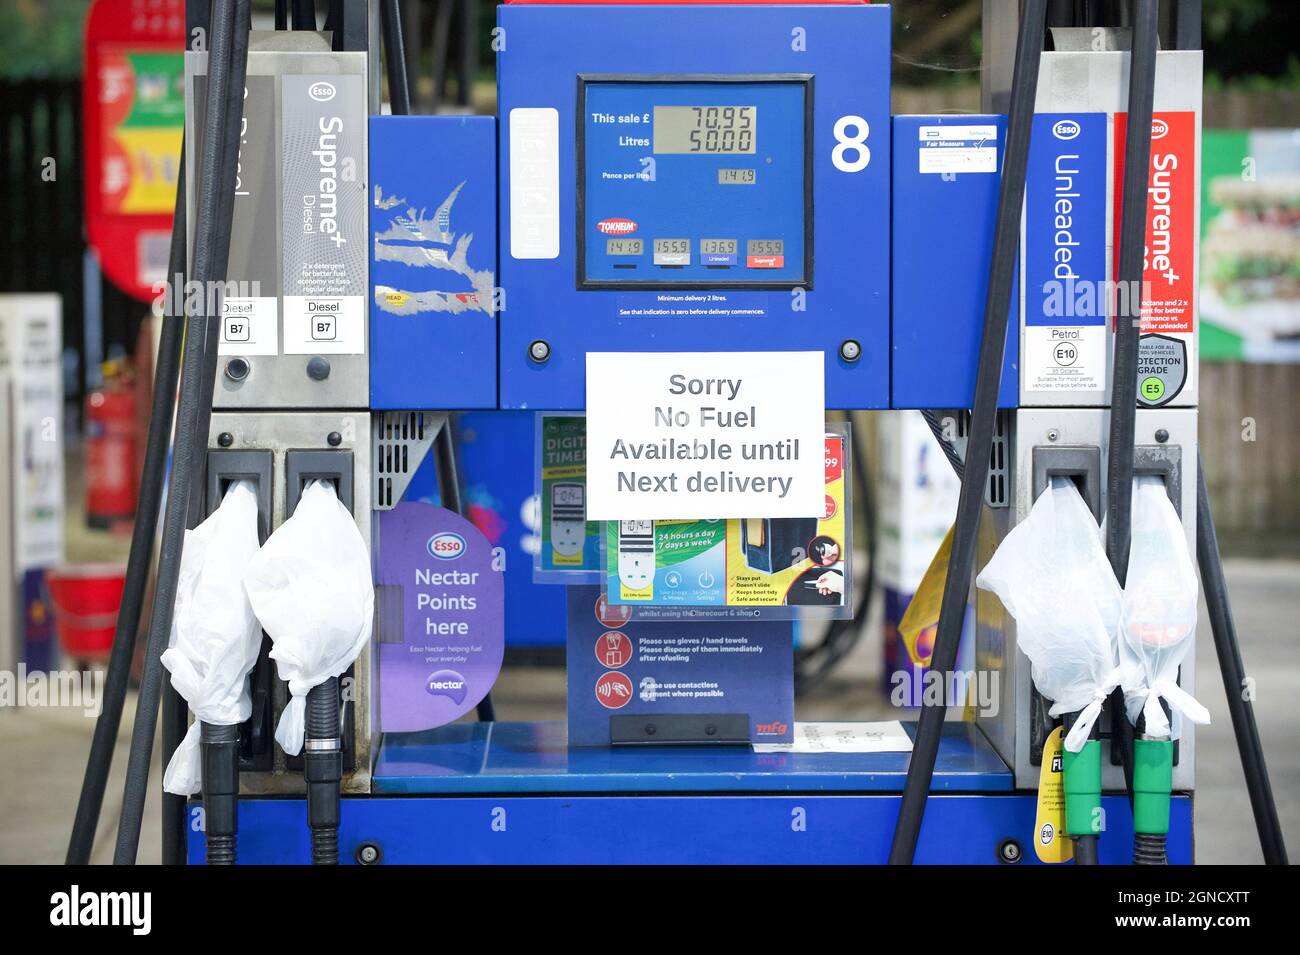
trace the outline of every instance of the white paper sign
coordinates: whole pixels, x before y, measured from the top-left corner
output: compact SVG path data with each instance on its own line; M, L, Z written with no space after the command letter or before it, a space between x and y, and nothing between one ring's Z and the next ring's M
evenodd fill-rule
M593 520L822 517L825 509L824 450L824 355L820 352L592 353L587 354L587 518Z
M795 722L794 741L790 743L754 744L753 748L756 753L790 752L795 753L842 753L911 752L912 742L899 721L887 721L870 723Z

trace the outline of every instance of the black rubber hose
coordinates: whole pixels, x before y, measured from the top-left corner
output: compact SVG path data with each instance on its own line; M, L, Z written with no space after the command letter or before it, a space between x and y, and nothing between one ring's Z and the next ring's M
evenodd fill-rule
M212 401L213 380L203 381L203 353L207 320L219 320L219 315L209 316L206 293L192 314L187 314L183 360L181 368L180 399L154 601L131 745L114 864L133 864L136 860L157 720L162 671L160 657L169 639L194 467L201 447L195 424L200 403ZM234 190L235 166L221 167L227 133L238 135L236 130L227 130L227 98L233 94L230 79L236 4L216 3L212 10L207 100L205 104L204 137L199 158L197 221L192 276L206 292L216 275L212 267L218 249L230 243L230 222L217 219L222 193Z
M921 413L949 463L958 478L963 478L965 470L964 462L956 447L944 434L943 424L934 411L922 409Z
M317 31L317 26L315 4L314 0L292 0L292 29L298 31Z
M955 663L968 602L982 507L996 423L1005 342L1013 289L1029 147L1041 52L1045 33L1045 0L1026 0L1022 8L1013 76L993 249L965 467L934 648L929 669L945 678ZM931 700L928 693L920 715L889 858L891 864L912 864L920 832L946 712L946 699Z
M1226 584L1204 471L1198 455L1197 492L1197 555L1215 647L1231 720L1265 862L1270 865L1288 865L1288 858L1252 702Z
M340 725L339 678L332 677L309 691L306 701L305 729L303 759L307 794L308 821L311 835L312 865L337 865L339 860L338 834L340 821L340 788L342 776L342 746Z
M203 801L206 859L207 865L235 865L236 858L237 815L239 784L238 758L239 752L239 728L237 724L223 725L201 723L202 797Z
M1117 278L1120 290L1116 301L1128 304L1127 314L1116 314L1107 463L1106 554L1121 589L1126 583L1131 535L1131 510L1137 391L1137 363L1140 339L1151 139L1158 32L1158 3L1154 0L1134 0L1128 95ZM1113 729L1112 746L1118 749L1130 802L1133 790L1134 730L1126 715L1122 688L1116 688L1108 698Z
M239 91L239 95L228 97L225 129L238 131L242 128L244 97L246 93L246 67L251 25L250 0L235 0L235 17L229 81L230 89ZM199 403L195 432L202 444L194 469L187 526L193 530L206 517L207 446L212 410L212 399L210 394ZM175 863L184 861L165 858L184 844L186 798L163 791L162 795L164 850L164 860ZM224 779L234 778L234 794L238 794L238 727L233 727L235 746L222 746L210 760L204 758L204 771L211 767ZM219 357L221 320L208 320L204 344L203 381L215 382ZM177 712L175 720L165 720L162 759L167 761L180 741L174 733L184 721L185 703L177 696L173 704ZM221 161L223 170L237 168L242 138L237 134L225 137ZM228 278L229 246L227 241L214 250L213 273L222 284ZM235 192L233 187L219 198L218 223L233 223ZM227 728L203 725L200 732L222 735ZM231 832L231 856L227 864L234 864L234 840ZM230 765L216 766L217 760L228 760ZM210 848L208 859L211 865L213 857ZM205 797L205 819L208 814ZM170 707L164 705L164 715Z
M283 31L288 29L289 22L288 9L288 0L275 0L274 17L274 29L278 31Z
M185 295L186 237L184 146L182 142L168 269L168 290L163 312L145 453L123 591L106 675L102 709L95 728L65 860L70 866L89 863L126 696L149 577L166 468L182 342L181 325Z
M380 10L382 31L391 110L393 115L408 115L411 111L411 101L400 12L398 0L381 0Z
M1076 865L1099 865L1099 837L1095 835L1073 837L1073 857Z

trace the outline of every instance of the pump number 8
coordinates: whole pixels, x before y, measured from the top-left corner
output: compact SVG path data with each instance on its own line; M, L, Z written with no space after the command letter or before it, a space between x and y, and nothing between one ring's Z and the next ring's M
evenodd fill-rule
M832 161L835 168L843 172L853 173L861 171L867 167L871 157L870 150L865 141L869 135L869 125L865 119L856 115L844 115L837 120L833 129L836 145L832 151ZM854 129L854 136L847 135L850 129ZM849 158L851 152L854 158Z

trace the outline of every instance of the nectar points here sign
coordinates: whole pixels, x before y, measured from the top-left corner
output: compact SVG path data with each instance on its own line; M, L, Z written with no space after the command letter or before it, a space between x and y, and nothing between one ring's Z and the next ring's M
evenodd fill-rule
M824 509L824 355L818 352L621 353L587 353L587 518L592 520L820 517Z

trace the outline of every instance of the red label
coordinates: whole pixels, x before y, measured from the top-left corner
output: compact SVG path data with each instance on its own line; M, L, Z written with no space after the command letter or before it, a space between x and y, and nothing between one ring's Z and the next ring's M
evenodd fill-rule
M844 467L843 455L844 451L844 441L838 437L830 437L825 440L824 452L825 474L825 482L830 483L843 477Z
M1194 264L1196 189L1195 148L1195 113L1188 111L1154 113L1152 125L1151 164L1147 193L1147 219L1141 332L1191 333L1194 328ZM1115 118L1114 198L1115 275L1118 280L1124 154L1126 138L1126 113L1116 113Z
M747 257L747 264L749 268L784 268L784 255L752 255Z
M608 218L597 223L596 227L599 232L609 235L627 235L636 231L637 225L634 221L624 218Z
M632 644L630 638L625 634L619 631L608 631L597 638L595 649L596 656L602 666L611 669L619 669L628 663L632 656Z
M621 672L613 671L607 671L596 681L595 692L598 701L608 709L617 709L623 707L633 699L633 687L629 678Z

